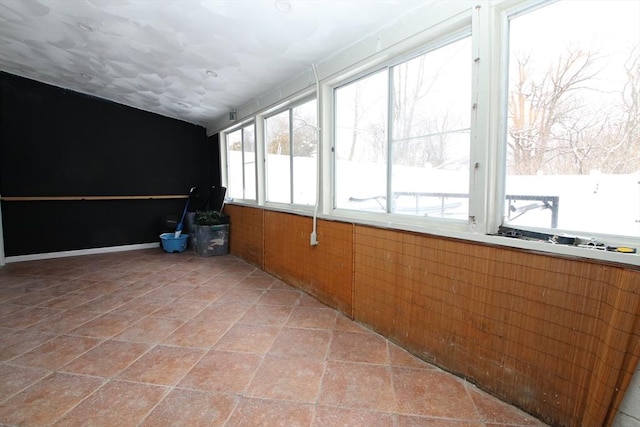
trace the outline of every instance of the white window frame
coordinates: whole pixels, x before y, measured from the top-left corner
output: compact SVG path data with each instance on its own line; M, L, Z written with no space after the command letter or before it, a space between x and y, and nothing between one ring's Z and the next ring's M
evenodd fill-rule
M294 176L293 151L293 109L299 106L312 101L316 101L316 109L320 108L316 94L311 94L299 97L285 105L280 105L264 114L259 117L262 125L261 140L255 143L262 146L264 170L261 176L263 184L263 205L281 209L291 208L297 211L312 211L315 205L306 205L293 203L293 193L295 189L293 181ZM288 112L289 128L289 137L290 159L289 164L290 169L289 174L290 178L289 189L291 203L267 201L267 179L266 144L267 144L265 128L266 128L266 120L286 111ZM321 156L320 142L318 139L317 159ZM314 179L318 180L318 173ZM317 192L317 185L315 185Z
M264 209L283 211L328 219L414 232L573 257L602 260L625 264L640 265L640 256L580 248L572 246L495 236L504 215L506 158L506 114L508 90L508 25L511 16L531 10L554 0L479 0L466 3L468 10L460 13L461 7L453 2L447 6L451 11L458 10L449 16L442 16L422 32L413 35L387 49L346 66L343 59L337 61L341 71L321 72L318 94L311 70L305 88L292 90L289 97L283 97L282 89L278 88L271 96L273 104L257 109L249 103L245 117L247 121L255 120L258 192L257 201L236 200L231 203L259 206ZM335 172L334 161L334 89L388 66L427 51L465 31L471 28L472 51L471 136L469 206L469 220L463 224L431 218L427 221L406 216L334 209ZM320 134L318 151L319 175L318 205L309 207L265 202L264 137L264 117L283 110L304 98L309 99L317 96ZM222 138L225 133L237 129L240 125L221 129L221 157L224 184L226 178L226 140ZM640 248L640 241L633 239L617 239L611 243L628 245Z
M509 28L511 19L534 11L552 4L559 0L524 0L515 4L507 2L499 4L493 8L493 13L500 26L494 29L492 45L500 55L495 55L494 60L500 60L493 65L500 68L498 85L500 96L499 107L493 106L489 115L500 119L492 121L499 126L491 139L497 143L494 149L497 154L494 159L499 162L496 167L500 172L493 182L497 198L493 201L490 232L496 233L500 226L521 230L525 232L539 233L551 235L577 237L584 241L594 239L612 246L629 246L637 248L640 252L640 240L631 236L610 235L587 231L577 231L564 229L503 224L506 201L506 184L507 130L508 106L507 102L509 86L508 70L509 66L509 43L510 37ZM592 250L582 248L582 252ZM640 259L635 261L640 264Z
M424 232L433 228L458 232L464 232L469 230L471 226L471 221L448 219L391 213L386 213L362 211L339 208L335 206L336 185L335 174L336 151L335 146L335 126L332 130L332 144L331 157L326 160L332 164L331 173L331 203L329 211L332 216L344 218L351 221L358 220L374 225L382 225L397 224L404 227ZM334 124L336 119L335 115L336 109L335 90L387 69L389 80L393 78L391 69L396 66L410 60L438 49L459 40L470 37L473 51L473 38L471 20L466 18L456 29L443 35L438 35L418 48L406 51L402 54L380 63L371 68L330 85L330 101L332 106L331 119ZM472 148L470 156L469 213L471 217L473 199L471 192L475 179L472 173L472 166L475 162ZM473 146L474 130L470 108L471 144ZM391 190L389 176L387 176L387 187L385 191L388 196ZM472 67L472 89L475 79L475 67ZM387 103L387 109L390 110L393 101L390 96ZM386 89L392 91L392 85L389 81ZM391 169L387 163L387 175L391 174ZM388 143L390 138L387 122L387 137ZM469 94L469 104L472 104L472 94ZM387 209L390 202L387 197ZM391 150L391 143L387 149Z
M248 204L259 204L259 185L261 180L258 175L260 162L260 157L258 141L258 132L255 120L248 120L231 128L227 129L220 133L220 160L222 173L221 174L221 182L223 187L229 188L229 179L228 172L229 168L228 149L228 135L237 131L241 132L242 155L243 197L247 194L244 180L245 174L244 149L244 129L249 126L254 126L255 162L254 171L256 179L256 199L236 199ZM227 191L227 197L229 197L228 189Z

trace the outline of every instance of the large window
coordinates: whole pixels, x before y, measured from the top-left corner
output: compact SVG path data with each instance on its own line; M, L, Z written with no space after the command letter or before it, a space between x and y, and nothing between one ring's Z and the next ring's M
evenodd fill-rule
M317 158L318 154L317 133L317 104L315 98L265 118L266 187L266 201L271 202L302 205L314 205L316 201Z
M310 78L304 94L297 92L285 100L280 92L269 95L274 102L253 117L257 126L233 127L226 133L228 188L234 199L255 200L264 207L298 210L318 203L314 212L323 217L424 232L552 252L583 254L589 250L546 243L568 241L559 238L562 233L577 236L576 245L603 248L619 246L639 247L640 229L640 60L639 1L518 0L506 2L488 2L468 7L451 1L458 12L399 42L374 54L363 45L362 58L354 48L354 63L345 67L344 58L325 61L319 69L324 77L318 84ZM607 259L617 254L585 255ZM321 112L313 91L318 86Z
M509 25L509 70L506 175L505 225L538 227L640 237L640 70L640 1L561 1L511 17Z
M386 212L388 144L387 146L388 71L384 70L335 90L336 115L335 157L336 161L335 176L335 203L337 208L357 209L371 211Z
M337 208L467 220L468 215L471 76L471 37L465 37L407 61L335 89L336 156L335 204Z
M251 124L226 134L227 160L227 193L229 197L236 199L256 200L256 150L254 125Z

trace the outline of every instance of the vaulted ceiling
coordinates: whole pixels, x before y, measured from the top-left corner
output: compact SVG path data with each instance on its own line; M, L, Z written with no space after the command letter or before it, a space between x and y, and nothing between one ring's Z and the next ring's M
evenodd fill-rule
M137 0L0 0L0 70L170 117L205 126L289 79L308 71L312 63L319 63L360 40L390 25L426 2L412 0Z

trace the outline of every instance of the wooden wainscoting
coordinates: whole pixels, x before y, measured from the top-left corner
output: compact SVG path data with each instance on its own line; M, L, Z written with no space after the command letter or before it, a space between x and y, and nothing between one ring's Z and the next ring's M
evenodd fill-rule
M309 246L312 218L254 208L227 205L225 209L232 219L231 252L296 286L375 330L420 357L475 383L480 387L553 425L597 426L611 424L640 356L640 270L629 267L462 241L403 231L383 229L334 221L318 221L318 246Z

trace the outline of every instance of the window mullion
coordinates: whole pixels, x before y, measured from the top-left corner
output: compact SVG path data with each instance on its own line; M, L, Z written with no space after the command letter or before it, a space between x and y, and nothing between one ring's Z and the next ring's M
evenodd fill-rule
M245 164L245 155L244 132L245 132L244 128L241 128L240 132L241 154L241 160L242 170L241 168L242 176L242 195L243 199L246 199L246 195Z
M393 139L394 95L394 87L393 83L394 79L394 68L390 66L387 76L388 80L387 119L387 169L386 208L386 213L394 213L393 199L392 181L393 149Z
M266 178L266 144L264 120L262 116L257 116L255 120L255 129L254 133L256 152L255 156L256 160L255 164L256 172L256 200L259 205L264 205L266 198L266 186L265 182Z
M289 161L290 165L289 184L289 203L293 203L294 189L293 177L294 169L293 158L294 154L293 149L294 144L293 125L293 109L289 109Z

